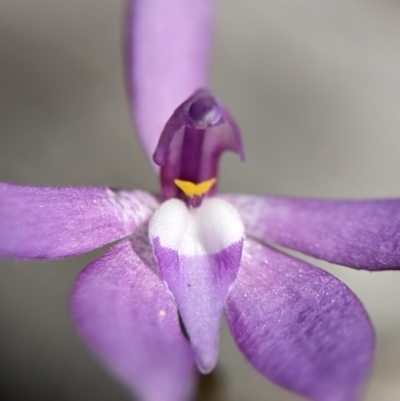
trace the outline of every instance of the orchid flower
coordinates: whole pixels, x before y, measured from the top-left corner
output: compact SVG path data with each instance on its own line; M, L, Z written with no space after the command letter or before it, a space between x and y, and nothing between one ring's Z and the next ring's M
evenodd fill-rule
M400 200L346 201L303 199L248 195L218 194L218 161L223 151L230 150L245 158L240 131L226 109L208 90L207 72L214 0L137 0L130 3L127 46L129 87L134 119L143 148L160 180L162 196L136 190L119 190L108 188L71 188L27 187L0 183L0 255L23 259L56 259L78 255L117 241L103 256L89 264L79 275L72 291L71 310L73 321L83 340L125 386L141 401L188 401L193 393L197 370L208 374L217 362L220 319L224 313L233 337L241 351L258 372L277 384L315 401L355 401L361 397L373 360L374 334L368 315L355 295L338 279L314 266L270 246L275 244L327 261L358 269L375 271L400 268Z

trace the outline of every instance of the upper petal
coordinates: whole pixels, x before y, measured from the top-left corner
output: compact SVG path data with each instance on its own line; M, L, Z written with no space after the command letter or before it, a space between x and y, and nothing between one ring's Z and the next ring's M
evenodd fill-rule
M327 261L360 269L376 270L395 269L400 268L400 200L341 201L286 198L242 195L227 195L228 199L235 206L242 216L248 234L261 240L275 243Z
M131 234L139 225L148 220L158 203L152 195L139 191L118 191L107 188L62 188L19 186L10 184L0 183L0 255L21 258L45 259L71 256L92 250Z
M246 242L243 252L242 262L237 279L228 297L226 311L227 320L234 338L242 352L257 370L275 383L316 401L354 401L359 399L370 370L373 357L374 335L370 321L362 305L347 287L331 275L313 266L258 244Z
M236 277L240 262L244 233L243 225L235 209L225 201L214 198L204 199L200 208L188 209L182 201L175 199L168 200L159 208L150 221L149 233L162 278L175 300L192 345L199 369L203 372L208 372L214 367L217 358L220 321L228 290Z
M133 238L133 245L129 240L125 240L115 246L99 259L93 262L79 275L72 293L71 309L74 322L83 339L121 381L142 401L187 401L192 393L194 382L194 366L192 354L189 344L181 332L176 307L156 274L152 270L149 245L146 233L146 239ZM135 252L133 247L137 247L139 252Z
M133 115L140 139L150 161L155 149L163 127L176 108L199 88L207 87L208 65L214 4L214 0L130 0L128 33L128 76Z

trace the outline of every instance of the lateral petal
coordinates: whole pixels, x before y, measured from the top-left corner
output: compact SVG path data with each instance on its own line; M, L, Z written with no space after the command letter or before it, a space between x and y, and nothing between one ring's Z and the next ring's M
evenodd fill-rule
M142 401L187 401L194 388L194 364L191 347L181 332L176 307L154 270L154 264L148 256L151 252L146 233L146 239L134 238L134 244L129 240L124 240L112 248L104 255L87 266L79 276L72 291L71 308L73 320L78 331L86 344L125 385ZM141 252L136 253L133 247L137 247Z
M247 240L244 247L242 261L237 278L229 294L226 309L226 317L232 334L239 347L251 364L263 375L277 384L315 401L352 401L359 400L373 360L374 342L374 333L369 319L362 305L353 293L342 283L331 275L309 264L253 242Z
M164 126L176 108L198 89L207 87L208 66L214 6L214 0L131 0L129 8L128 39L127 49L128 63L128 76L133 116L141 142L150 161Z
M263 241L275 243L317 258L358 269L375 270L392 270L400 268L400 199L357 201L321 200L239 195L226 195L227 199L235 206L241 215L246 227L246 232L250 235Z
M157 200L150 194L140 191L120 191L107 188L63 188L22 186L0 183L0 255L10 257L29 259L55 259L80 254L100 247L106 244L130 235L137 227L149 219L158 204Z
M214 198L204 199L200 207L189 210L181 200L173 199L165 202L152 217L149 227L149 235L159 267L161 277L177 304L179 312L191 342L199 369L204 373L211 371L215 364L218 354L219 331L221 314L225 303L228 290L236 277L240 261L244 234L242 223L235 209L225 201Z

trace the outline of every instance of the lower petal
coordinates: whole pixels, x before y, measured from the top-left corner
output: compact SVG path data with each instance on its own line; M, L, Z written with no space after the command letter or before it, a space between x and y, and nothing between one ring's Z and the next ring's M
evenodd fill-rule
M93 262L79 275L72 293L71 307L73 319L77 329L85 342L104 362L119 379L142 401L187 401L193 389L194 381L194 366L191 347L181 332L176 306L166 291L162 283L152 269L151 262L151 251L146 234L146 241L138 237L133 244L127 239L112 248L105 255ZM137 254L133 247L139 249Z
M316 401L354 401L359 399L371 368L374 346L374 333L369 319L362 305L351 291L341 282L329 274L304 262L253 242L246 242L243 252L242 262L236 282L232 288L227 301L226 314L229 326L233 336L239 347L251 364L262 374L277 384Z
M191 342L200 372L206 373L212 370L217 360L220 321L229 288L236 278L241 258L244 232L242 223L235 209L225 201L214 198L204 199L200 207L189 210L182 201L172 199L164 203L157 211L150 222L149 233L162 278L177 304L179 312Z

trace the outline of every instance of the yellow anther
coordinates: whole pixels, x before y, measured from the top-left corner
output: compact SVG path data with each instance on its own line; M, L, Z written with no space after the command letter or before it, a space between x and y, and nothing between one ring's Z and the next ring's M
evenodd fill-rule
M191 197L198 196L202 196L206 194L216 182L216 178L212 178L210 179L202 182L198 184L196 184L190 181L186 181L177 179L174 180L175 185L179 188L184 192L186 196Z

